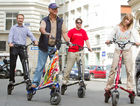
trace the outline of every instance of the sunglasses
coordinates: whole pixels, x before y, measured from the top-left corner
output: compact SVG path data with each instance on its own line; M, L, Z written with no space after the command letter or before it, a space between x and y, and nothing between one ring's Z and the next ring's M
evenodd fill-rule
M82 22L76 22L76 24L82 24Z
M52 10L57 10L57 8L52 8Z

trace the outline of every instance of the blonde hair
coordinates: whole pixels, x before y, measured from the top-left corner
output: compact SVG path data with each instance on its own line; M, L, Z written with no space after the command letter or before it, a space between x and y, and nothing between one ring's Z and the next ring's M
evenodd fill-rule
M127 25L127 29L130 29L133 25L133 15L131 14L126 14L123 18L120 24L120 25L124 26L124 23L126 19L130 20L130 24Z

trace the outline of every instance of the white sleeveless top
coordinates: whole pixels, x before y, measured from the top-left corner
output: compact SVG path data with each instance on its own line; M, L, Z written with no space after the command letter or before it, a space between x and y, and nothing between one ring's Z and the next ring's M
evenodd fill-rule
M111 33L108 38L108 40L111 40L112 41L114 37L116 40L116 41L127 42L127 41L136 42L140 42L140 37L138 31L134 29L131 29L127 30L124 32L121 31L119 26L117 25L118 26L114 27L113 31ZM125 50L127 50L131 48L131 44L127 44L124 49ZM118 44L116 44L115 47L116 49L120 49L118 46Z

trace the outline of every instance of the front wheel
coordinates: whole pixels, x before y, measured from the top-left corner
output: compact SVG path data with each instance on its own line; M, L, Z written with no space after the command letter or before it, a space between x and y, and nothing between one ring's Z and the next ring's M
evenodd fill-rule
M32 100L33 96L34 94L35 96L36 90L35 88L30 88L32 89L28 89L27 92L27 100L30 101Z
M32 92L31 92L27 94L27 100L30 101L32 100L33 94Z
M50 101L51 105L58 105L60 103L61 99L61 97L59 93L57 92L55 92L51 94Z
M78 90L78 94L77 92L79 98L83 98L85 95L85 88L84 87L80 87Z
M137 78L136 83L136 90L137 96L140 96L140 74Z
M8 95L11 95L12 91L14 88L15 87L11 84L9 84L7 88L7 91Z
M113 91L112 94L112 106L117 106L117 105L119 98L119 92L117 91Z

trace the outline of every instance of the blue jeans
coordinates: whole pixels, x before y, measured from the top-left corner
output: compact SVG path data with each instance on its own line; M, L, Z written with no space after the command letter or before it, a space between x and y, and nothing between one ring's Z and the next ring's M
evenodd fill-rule
M37 66L33 80L33 84L37 86L39 86L42 74L43 74L43 70L45 67L45 66L48 56L49 56L51 60L52 58L54 55L55 54L50 54L50 51L54 49L54 47L48 47L48 52L44 52L41 50L38 51L38 61Z

